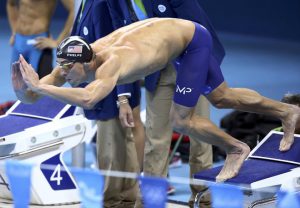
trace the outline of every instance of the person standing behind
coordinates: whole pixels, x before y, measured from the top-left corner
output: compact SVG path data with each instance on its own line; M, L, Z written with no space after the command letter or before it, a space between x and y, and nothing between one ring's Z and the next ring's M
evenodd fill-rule
M168 157L172 134L171 123L169 119L169 111L174 93L176 76L176 72L171 62L165 69L150 75L145 78L146 97L146 136L143 171L145 175L149 175L165 177L167 176L169 162ZM209 30L212 36L214 45L213 54L216 60L216 64L220 65L225 55L224 49L218 38L216 33L205 12L201 7L197 0L188 0L184 1L172 0L162 0L158 1L142 0L107 0L115 29L143 19L154 17L170 17L191 20L200 23ZM198 142L192 138L190 141L190 154L189 158L190 172L190 178L195 173L208 168L212 167L212 146L203 142ZM196 107L196 113L201 116L209 118L209 102L202 96L201 96ZM197 193L206 189L207 187L190 185L192 194L189 200L190 207L193 207L194 199ZM203 199L203 206L205 206L206 201ZM209 199L206 206L209 206Z
M43 70L38 70L39 63L43 52L49 55L49 49L53 49L57 47L60 42L69 35L72 25L74 17L74 0L61 0L61 1L68 12L68 16L63 29L56 40L51 37L49 31L51 19L55 9L57 1L55 0L38 0L40 1L32 0L7 0L7 12L12 34L9 41L13 49L11 61L12 63L19 60L19 54L23 54L26 59L38 72L41 77L51 72L44 67ZM52 64L46 68L52 69ZM52 58L52 51L50 51L50 55Z
M98 128L97 135L97 159L99 168L105 170L132 172L140 172L135 145L135 140L143 140L144 134L143 126L139 115L140 87L138 82L131 84L117 86L106 98L98 103L95 109L89 110L84 110L86 117L91 120L96 120ZM110 15L108 11L107 5L104 0L83 0L77 13L71 34L83 37L87 41L91 43L103 37L113 31ZM129 208L134 207L138 191L138 183L134 180L112 177L106 177L104 189L104 207L127 207ZM132 128L123 128L119 119L119 113L121 118L126 117L133 117L134 125ZM119 98L119 110L116 102Z

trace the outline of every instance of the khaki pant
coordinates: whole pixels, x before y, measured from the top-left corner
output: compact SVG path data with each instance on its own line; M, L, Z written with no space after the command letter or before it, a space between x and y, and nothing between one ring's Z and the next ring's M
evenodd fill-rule
M176 74L175 69L170 64L166 69L162 71L159 83L157 89L152 93L146 92L146 136L145 148L144 165L144 172L146 175L150 175L166 177L168 169L168 157L172 134L173 131L169 119L169 113L173 98L175 86ZM191 137L190 150L190 156L189 160L190 168L190 176L201 170L211 167L212 163L212 149L211 145L202 142L198 142ZM202 96L201 96L196 107L195 112L201 116L209 117L209 102ZM191 186L192 195L190 200L193 201L196 193L203 190L204 187L198 186Z
M115 118L105 121L97 121L98 130L97 141L97 155L99 168L105 170L132 172L139 173L139 167L135 145L135 142L132 134L131 129L123 129L120 123L119 118ZM137 180L123 178L109 177L105 177L104 196L104 207L111 208L133 208L138 194L138 185Z

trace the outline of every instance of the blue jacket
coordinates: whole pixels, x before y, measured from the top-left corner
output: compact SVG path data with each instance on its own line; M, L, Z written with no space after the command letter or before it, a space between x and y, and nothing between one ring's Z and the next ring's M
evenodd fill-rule
M149 18L154 17L169 17L185 19L194 21L199 23L208 29L212 35L214 47L213 54L219 63L221 63L225 55L225 51L220 41L217 36L215 31L208 17L204 11L199 4L197 0L143 0L146 11ZM128 24L132 23L129 12L127 4L127 0L107 0L114 28L118 28ZM156 72L150 75L145 78L145 86L148 91L154 91L156 87L160 74L160 72Z
M108 9L107 4L105 0L88 0L85 4L84 10L80 21L78 21L81 9L81 5L78 13L76 16L71 34L72 35L76 35L84 37L87 41L91 43L104 36L112 32L113 30L111 18ZM131 96L129 100L131 108L133 108L139 105L140 99L140 87L138 82L134 82L136 83L117 86L109 95L97 104L94 110L85 110L85 114L88 119L95 120L106 120L118 116L119 112L116 103L118 94L130 92ZM82 83L82 88L84 85Z

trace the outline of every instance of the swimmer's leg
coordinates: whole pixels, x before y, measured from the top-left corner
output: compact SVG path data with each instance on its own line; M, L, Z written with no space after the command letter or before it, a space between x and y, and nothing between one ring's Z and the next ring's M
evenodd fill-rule
M174 129L177 131L203 141L217 146L225 150L227 155L225 165L215 180L219 181L223 181L233 177L237 174L243 162L248 155L250 151L249 147L245 144L235 139L218 128L206 118L201 118L193 113L194 109L200 94L204 94L208 93L223 82L223 77L218 65L212 57L211 54L211 39L209 33L202 27L196 24L195 36L187 48L185 53L177 59L177 71L176 89L174 97L174 102L171 111L171 119Z
M192 136L194 138L201 138L201 141L203 141L219 147L225 150L227 155L224 167L218 175L216 179L218 181L224 181L237 175L240 168L243 162L246 158L250 152L250 148L246 144L239 141L229 135L220 129L209 120L198 116L193 113L193 108L186 107L175 103L173 103L171 110L170 118L173 126L175 130L186 135Z
M218 108L231 108L242 111L257 113L272 116L281 120L284 130L284 135L281 141L279 149L281 151L285 151L289 150L294 141L294 133L297 122L300 118L300 108L296 106L280 102L278 102L262 96L255 91L249 89L241 88L229 88L225 82L224 82L211 92L207 97L214 106Z
M32 47L30 53L29 58L29 62L37 73L38 69L38 68L42 53L42 50L40 50L34 47Z

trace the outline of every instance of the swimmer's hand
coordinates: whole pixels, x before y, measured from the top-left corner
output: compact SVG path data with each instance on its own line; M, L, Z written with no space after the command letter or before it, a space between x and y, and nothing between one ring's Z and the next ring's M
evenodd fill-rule
M30 64L29 65L21 54L19 59L20 65L20 69L23 79L23 80L28 88L28 89L33 91L34 92L38 92L39 88L39 77L38 75Z
M29 89L27 85L23 79L20 67L20 62L18 61L19 62L14 62L12 65L12 69L11 73L13 88L18 99L24 103L34 103L38 98L37 94L36 94Z
M18 62L14 62L12 65L11 72L11 76L13 87L15 92L26 91L27 87L26 83L24 82L20 69L20 63Z
M125 127L130 127L130 128L134 127L134 123L133 114L132 110L128 102L126 103L120 104L119 111L119 118L122 126Z
M35 38L36 42L36 43L33 45L37 48L41 50L48 48L52 49L57 47L58 45L57 41L50 37L51 38L45 37L37 37L39 38Z

